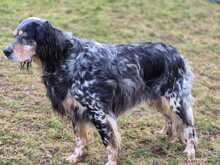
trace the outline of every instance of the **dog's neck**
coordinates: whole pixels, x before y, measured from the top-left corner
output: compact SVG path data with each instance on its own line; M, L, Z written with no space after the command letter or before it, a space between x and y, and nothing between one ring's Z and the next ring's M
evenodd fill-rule
M38 55L42 65L47 71L55 71L56 67L62 63L67 57L68 53L70 47L72 47L72 44L65 36L61 31L52 27L49 27L46 31L42 32L45 34L39 34L43 36L38 42L37 45L36 54Z

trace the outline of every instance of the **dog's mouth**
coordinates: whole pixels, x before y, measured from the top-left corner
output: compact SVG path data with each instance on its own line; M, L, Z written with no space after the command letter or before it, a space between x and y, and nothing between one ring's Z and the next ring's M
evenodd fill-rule
M32 64L32 59L31 58L22 62L20 62L20 69L23 70L29 70L31 68Z

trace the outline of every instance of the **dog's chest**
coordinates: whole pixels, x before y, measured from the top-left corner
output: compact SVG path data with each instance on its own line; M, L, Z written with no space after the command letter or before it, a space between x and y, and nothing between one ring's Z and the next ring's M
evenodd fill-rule
M59 109L63 107L62 103L65 99L67 95L68 91L69 84L67 79L63 76L66 74L56 73L56 72L54 73L49 73L45 74L42 76L44 84L45 84L47 91L47 95L51 101L54 109Z
M80 112L83 112L84 110L81 105L80 105L70 93L69 87L70 89L70 83L67 78L63 77L63 75L57 74L51 74L49 75L45 75L43 76L43 80L47 90L47 94L52 104L54 110L60 114L63 115L65 115L71 119L74 119L76 114L75 115L76 111L74 111L80 107Z

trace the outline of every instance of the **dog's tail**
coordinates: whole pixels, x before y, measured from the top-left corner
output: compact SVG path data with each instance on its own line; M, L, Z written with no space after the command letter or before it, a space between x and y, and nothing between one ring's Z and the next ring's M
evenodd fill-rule
M184 60L185 62L185 71L183 75L182 88L180 90L180 96L182 109L185 112L182 112L186 115L184 115L185 121L187 124L192 126L194 125L194 121L192 109L193 100L192 93L192 85L194 76L189 65L188 64L186 60Z

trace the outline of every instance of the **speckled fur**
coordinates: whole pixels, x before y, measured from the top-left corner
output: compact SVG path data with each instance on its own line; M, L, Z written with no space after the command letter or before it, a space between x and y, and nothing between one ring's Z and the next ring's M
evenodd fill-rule
M21 30L36 42L36 53L35 58L39 58L43 72L42 78L47 90L47 94L52 103L53 109L61 115L67 115L76 123L83 121L91 123L95 126L99 133L105 146L114 146L118 147L118 143L115 128L108 119L110 115L112 120L124 112L142 101L158 100L162 97L167 98L172 112L178 116L178 118L186 128L191 127L194 133L194 125L193 116L191 109L191 86L192 74L184 59L174 47L161 43L153 43L149 42L129 44L107 44L81 39L71 34L63 32L55 28L48 21L29 18L25 20L17 26L17 31ZM68 106L69 103L77 103L78 106ZM64 108L68 107L68 111ZM64 100L68 97L68 100Z

